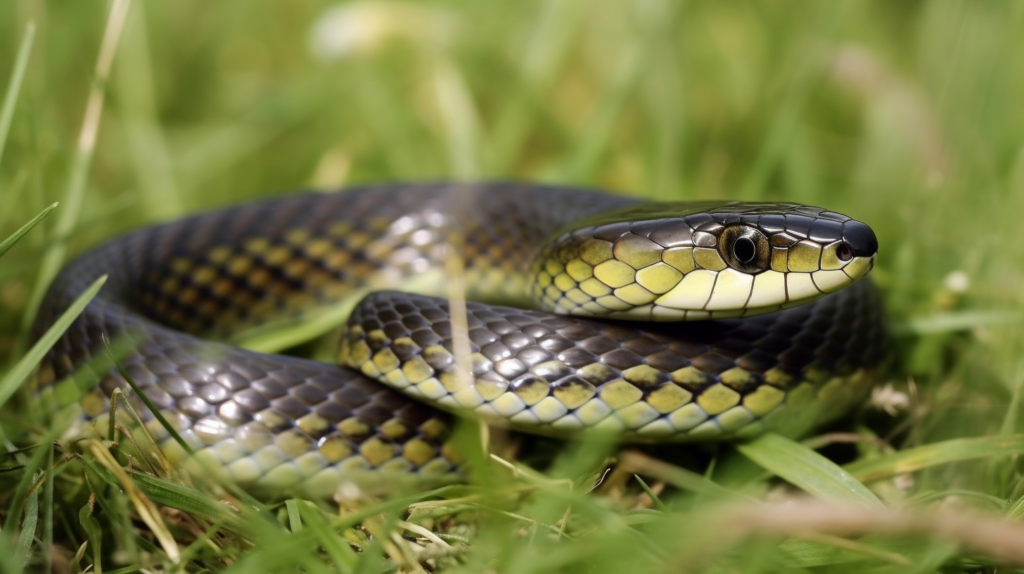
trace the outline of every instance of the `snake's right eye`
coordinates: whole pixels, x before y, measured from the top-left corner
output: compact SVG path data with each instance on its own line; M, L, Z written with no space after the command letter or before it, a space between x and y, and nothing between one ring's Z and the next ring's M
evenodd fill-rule
M767 269L770 262L770 249L768 239L759 229L746 225L737 225L725 228L718 240L720 254L730 267L746 273L758 273Z

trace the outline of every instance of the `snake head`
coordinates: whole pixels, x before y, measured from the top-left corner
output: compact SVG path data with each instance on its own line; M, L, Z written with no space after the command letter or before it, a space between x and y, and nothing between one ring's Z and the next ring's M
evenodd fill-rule
M688 203L684 204L648 204L586 219L550 240L535 259L532 296L541 308L559 313L631 319L673 321L745 316L771 312L810 302L842 288L865 276L873 267L879 244L871 227L847 216L819 208L792 204L741 203Z

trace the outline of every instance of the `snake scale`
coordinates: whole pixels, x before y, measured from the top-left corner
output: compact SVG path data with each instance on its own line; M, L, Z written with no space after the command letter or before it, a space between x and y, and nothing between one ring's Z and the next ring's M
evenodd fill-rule
M39 378L43 395L83 414L102 433L113 389L129 389L118 371L93 365L109 339L133 337L123 368L189 447L192 458L136 399L145 426L172 460L189 459L252 488L327 493L353 476L448 476L458 472L461 458L450 444L451 412L477 414L490 422L552 436L599 431L626 441L721 440L751 436L767 428L796 433L847 411L862 398L886 358L887 338L880 298L870 281L858 281L874 264L878 244L869 226L839 214L800 205L709 202L656 204L592 191L519 184L414 184L366 187L331 193L302 193L214 211L129 233L86 253L62 270L47 294L35 329L41 333L97 276L108 274L107 284L42 361ZM342 333L337 365L239 348L229 341L266 324L290 324L330 316L340 308L352 309ZM68 378L86 372L99 381L86 393L70 392ZM444 298L461 279L469 304ZM419 294L387 290L411 285Z

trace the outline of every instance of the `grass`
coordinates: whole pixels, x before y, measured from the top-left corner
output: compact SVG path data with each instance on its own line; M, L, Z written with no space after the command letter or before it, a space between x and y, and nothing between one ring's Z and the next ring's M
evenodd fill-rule
M545 572L696 571L725 572L992 572L1024 566L1020 548L1024 495L1022 406L1024 330L1024 148L1023 3L1000 1L677 2L673 0L472 2L465 0L350 4L332 29L335 45L311 44L311 32L329 4L310 0L255 7L249 2L63 3L20 0L0 5L0 238L21 237L0 259L0 392L9 399L0 418L5 471L0 474L0 570L135 571ZM292 499L263 504L234 491L221 503L221 490L170 472L129 473L101 442L81 444L77 454L26 445L52 442L15 390L33 356L26 330L43 287L65 258L123 230L188 213L301 188L439 178L532 180L603 188L660 199L772 199L824 205L869 222L879 234L883 254L873 276L883 289L897 339L889 390L842 424L801 444L771 436L742 446L667 454L583 444L565 450L540 474L516 459L506 436L490 437L495 460L482 460L467 484L383 498L355 494L334 505ZM479 452L481 433L463 428L468 451ZM122 28L109 14L126 7ZM618 462L605 477L606 456ZM33 220L59 200L53 214Z

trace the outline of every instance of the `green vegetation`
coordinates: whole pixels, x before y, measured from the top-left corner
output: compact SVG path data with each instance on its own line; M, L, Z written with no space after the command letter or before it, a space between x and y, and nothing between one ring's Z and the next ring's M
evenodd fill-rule
M70 2L13 0L0 4L0 399L0 440L6 453L0 468L0 570L131 571L481 572L994 572L1007 562L1024 568L1024 443L1021 396L1024 379L1024 150L1024 4L1010 0L806 1L543 0L349 3L330 20L325 2ZM355 492L336 505L291 499L264 506L236 492L225 505L217 491L168 472L156 477L128 468L99 442L87 445L79 458L44 447L53 440L17 389L37 358L27 331L43 288L67 257L123 230L188 213L298 188L440 178L529 180L605 188L653 198L785 200L824 205L871 223L883 250L873 277L883 287L897 340L898 361L887 387L856 415L801 444L770 435L737 448L616 452L617 466L592 493L609 451L587 443L569 448L538 474L506 447L463 484L427 493L378 499ZM464 429L468 448L482 440L478 429Z

